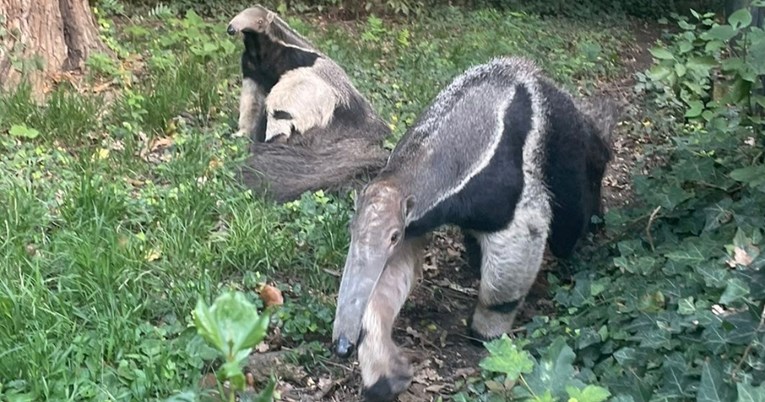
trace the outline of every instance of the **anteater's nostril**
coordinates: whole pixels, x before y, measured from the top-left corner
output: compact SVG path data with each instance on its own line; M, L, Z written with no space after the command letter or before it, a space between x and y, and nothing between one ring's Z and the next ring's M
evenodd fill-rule
M347 358L353 353L354 349L354 345L350 342L346 336L340 336L333 346L334 346L334 353L339 357L343 358Z
M232 25L230 23L227 28L227 32L229 35L233 35L237 32L236 31Z

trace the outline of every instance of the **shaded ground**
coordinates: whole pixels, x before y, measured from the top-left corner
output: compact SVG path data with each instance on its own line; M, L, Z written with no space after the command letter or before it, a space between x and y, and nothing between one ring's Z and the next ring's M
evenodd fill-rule
M407 393L400 396L399 401L430 401L454 393L454 382L478 373L478 363L485 355L485 349L472 343L467 334L466 321L472 313L476 300L479 281L478 273L467 266L461 234L456 230L448 229L434 233L426 254L424 280L413 292L396 323L394 339L409 355L415 367L415 379ZM261 367L278 367L283 379L280 385L282 399L288 401L357 401L361 379L356 362L333 360L307 374L303 368L289 364L282 351L271 354L253 356L251 367L256 370ZM628 106L623 121L640 120L639 107L632 90L634 84L633 73L648 68L652 59L648 50L661 34L662 26L634 22L632 29L635 41L621 52L625 74L618 80L603 84L599 91L619 99ZM641 146L647 139L635 134L630 123L619 125L614 136L613 146L615 154L604 180L603 196L606 209L630 204L631 197L630 171L639 158ZM547 292L546 275L541 273L516 321L519 331L535 314L551 314L554 309ZM542 272L554 270L555 262L546 258Z

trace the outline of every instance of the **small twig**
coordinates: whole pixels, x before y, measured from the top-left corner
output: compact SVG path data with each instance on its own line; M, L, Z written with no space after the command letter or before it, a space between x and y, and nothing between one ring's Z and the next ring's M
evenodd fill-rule
M323 271L328 274L335 277L341 277L341 273L336 270L332 270L325 268L324 267Z
M747 357L751 350L754 343L754 340L748 344L743 353L741 358L734 369L731 374L731 378L735 379L737 374ZM764 329L765 323L765 306L764 304L762 311L760 319L759 324L755 332L758 333Z
M657 215L661 208L661 206L659 206L654 209L649 218L648 222L646 226L645 232L652 252L655 251L653 239L651 233L650 234L651 227Z
M321 361L323 365L324 364L340 368L346 371L352 372L355 370L352 368L347 366L333 361L328 359L326 359Z
M314 395L314 401L320 401L330 395L338 388L343 386L349 382L352 376L346 376L334 381L324 390Z

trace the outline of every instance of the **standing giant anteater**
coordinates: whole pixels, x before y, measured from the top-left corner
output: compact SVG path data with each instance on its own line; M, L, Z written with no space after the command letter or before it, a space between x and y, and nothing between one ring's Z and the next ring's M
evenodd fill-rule
M618 116L616 108L605 100L589 106L578 105L571 95L557 88L532 62L519 58L500 58L468 70L443 90L398 143L383 170L360 191L350 228L351 240L340 286L333 332L333 352L347 358L357 349L366 400L390 401L409 386L413 375L409 364L391 338L392 325L421 270L420 257L423 238L432 230L446 224L456 225L474 239L473 245L478 248L481 277L478 301L469 326L478 338L492 339L510 331L517 311L537 275L547 243L555 256L569 256L580 238L587 232L591 216L600 213L601 181L611 154L609 138Z
M297 198L305 191L339 189L365 175L373 175L383 167L388 154L382 146L382 141L390 132L386 123L379 118L370 104L353 85L344 70L336 63L318 50L272 11L258 5L241 12L230 21L227 30L229 35L243 34L245 48L241 60L243 78L240 102L239 133L253 138L252 153L241 173L245 184L258 191L265 191L279 203Z

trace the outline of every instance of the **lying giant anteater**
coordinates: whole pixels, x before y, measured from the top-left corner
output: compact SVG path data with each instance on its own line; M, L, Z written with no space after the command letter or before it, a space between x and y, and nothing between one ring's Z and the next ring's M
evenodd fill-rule
M532 62L518 58L503 58L469 69L440 93L435 100L398 143L382 172L360 191L350 228L351 240L339 292L333 332L333 350L338 356L349 357L357 346L366 400L389 401L408 388L412 377L411 367L391 338L392 325L421 270L420 253L425 234L445 224L458 225L472 238L480 256L481 281L477 306L471 319L471 330L478 338L491 339L511 330L516 312L536 278L547 243L556 256L569 256L580 238L587 232L591 215L600 214L601 181L611 154L609 138L619 114L608 101L580 108L569 94L557 88Z
M390 132L389 127L377 115L370 104L353 85L343 69L290 27L272 11L258 5L244 10L231 20L226 32L231 35L243 33L245 49L241 59L243 78L240 102L239 133L250 136L253 140L252 153L241 173L245 184L258 191L264 191L279 203L297 198L305 191L340 189L366 175L373 175L383 167L388 154L382 147L382 141Z

